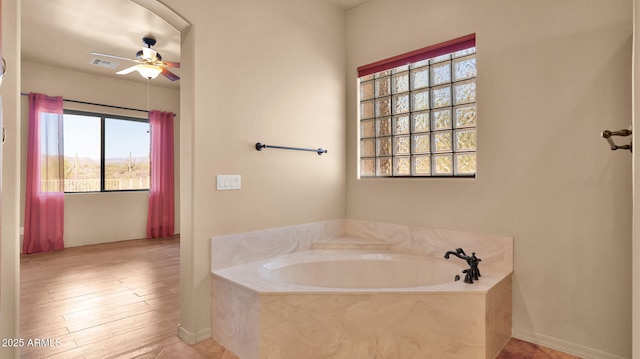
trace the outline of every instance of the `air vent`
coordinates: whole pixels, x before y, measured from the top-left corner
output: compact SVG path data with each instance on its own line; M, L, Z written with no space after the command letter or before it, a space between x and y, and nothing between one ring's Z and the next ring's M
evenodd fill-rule
M111 61L95 58L93 59L89 62L93 65L99 66L111 69L116 69L119 65L119 63Z

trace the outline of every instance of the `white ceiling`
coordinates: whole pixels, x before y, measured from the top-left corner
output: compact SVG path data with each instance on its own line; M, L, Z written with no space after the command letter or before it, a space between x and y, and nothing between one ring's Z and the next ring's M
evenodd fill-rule
M165 61L180 61L180 34L164 21L140 6L127 0L21 0L22 12L22 59L80 71L110 76L126 77L127 80L147 82L136 72L125 75L115 75L115 72L136 64L129 61L91 55L91 51L135 59L136 52L144 46L142 38L147 35L151 35L158 41L153 48L160 53ZM324 0L348 10L371 0ZM110 69L90 64L93 58L99 58L120 63L116 69ZM179 88L179 80L174 82L160 76L153 81L154 85ZM180 76L180 68L170 70Z
M28 61L39 62L86 72L117 76L125 76L131 80L146 82L137 72L126 75L115 75L115 72L136 64L130 61L99 57L103 59L117 62L121 64L114 70L90 64L91 60L97 57L90 52L99 52L134 59L136 54L143 46L142 37L150 34L158 40L154 48L167 61L180 61L180 36L178 32L162 20L145 9L127 0L109 0L97 1L75 0L22 0L22 59ZM161 75L153 81L155 85L179 87L179 81L173 83ZM179 69L171 69L179 76Z

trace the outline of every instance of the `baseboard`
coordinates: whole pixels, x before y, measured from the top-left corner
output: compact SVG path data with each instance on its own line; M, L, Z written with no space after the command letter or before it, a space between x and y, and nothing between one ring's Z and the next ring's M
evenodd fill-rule
M627 358L580 345L545 335L527 331L518 330L514 328L511 335L515 338L556 350L586 359L627 359Z
M193 345L200 342L211 338L212 334L212 328L206 328L195 333L189 331L185 329L181 326L178 326L178 337L183 341L188 344Z

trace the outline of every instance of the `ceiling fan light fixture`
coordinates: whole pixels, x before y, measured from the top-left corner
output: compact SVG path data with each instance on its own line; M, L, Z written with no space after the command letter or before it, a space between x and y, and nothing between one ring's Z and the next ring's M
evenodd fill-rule
M95 52L92 52L93 55L102 56L120 59L138 63L138 65L131 66L116 72L119 75L126 75L137 70L141 76L148 80L154 79L161 74L172 82L180 79L181 78L165 67L176 68L180 68L180 62L162 61L162 56L150 47L156 44L156 40L149 36L148 36L142 39L146 46L136 53L136 59L134 59L118 56ZM117 63L99 59L95 59L90 62L97 65L107 65L102 62L116 65L117 68Z
M154 79L162 72L162 68L158 66L144 64L136 66L138 67L136 68L143 78L150 79Z

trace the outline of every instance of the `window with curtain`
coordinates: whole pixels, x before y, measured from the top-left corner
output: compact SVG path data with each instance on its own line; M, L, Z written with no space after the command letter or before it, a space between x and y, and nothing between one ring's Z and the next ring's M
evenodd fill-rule
M121 117L103 114L71 111L64 111L64 191L73 193L84 192L148 190L150 187L150 127L148 119L140 118Z
M477 169L476 62L474 34L359 67L359 103L360 177L474 177Z
M41 193L61 192L63 183L61 180L63 176L63 161L61 161L62 149L62 139L59 133L59 127L63 125L59 114L53 113L41 112L39 120L40 144L40 186Z

